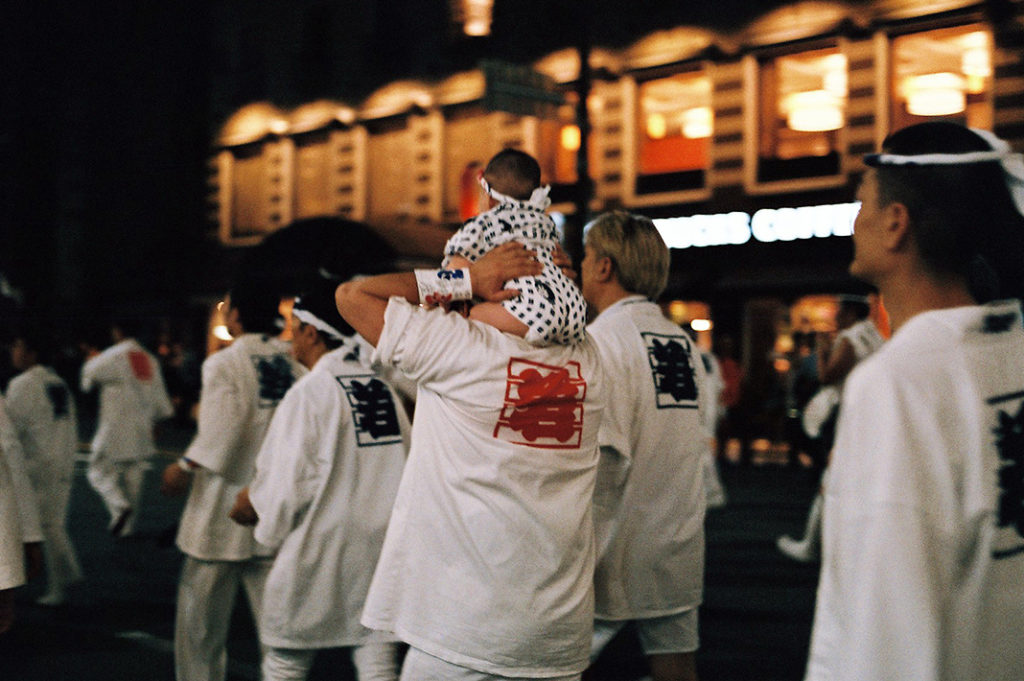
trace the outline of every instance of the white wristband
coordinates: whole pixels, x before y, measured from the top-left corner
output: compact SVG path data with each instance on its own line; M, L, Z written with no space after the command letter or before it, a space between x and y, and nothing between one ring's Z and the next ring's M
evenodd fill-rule
M193 473L198 466L184 456L179 458L177 462L179 467L186 472Z
M418 269L414 270L416 279L420 303L431 306L456 301L472 299L472 287L468 268L452 270L426 270Z

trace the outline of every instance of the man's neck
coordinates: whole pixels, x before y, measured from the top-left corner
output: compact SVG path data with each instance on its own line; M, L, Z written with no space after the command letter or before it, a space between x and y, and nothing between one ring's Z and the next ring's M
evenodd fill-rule
M302 363L308 370L312 370L317 363L323 356L329 352L328 348L322 343L317 343L316 345L309 349L308 355L304 357Z
M598 293L593 296L593 300L589 301L595 312L598 315L616 303L626 298L634 296L638 294L626 290L616 283L616 284L603 287Z
M879 284L879 290L889 318L893 333L915 315L928 311L975 305L978 304L969 293L965 284L960 280L940 281L926 275L903 277Z

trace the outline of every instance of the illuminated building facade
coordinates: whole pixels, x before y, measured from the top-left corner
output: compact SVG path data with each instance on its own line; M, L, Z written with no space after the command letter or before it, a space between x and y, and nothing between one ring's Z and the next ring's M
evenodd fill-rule
M1022 2L1003 2L1006 22L994 22L989 2L881 0L861 3L801 2L783 6L728 34L698 26L666 28L614 49L594 46L589 59L587 166L593 185L590 213L621 207L656 218L674 252L668 299L690 303L665 307L682 322L710 314L714 329L743 338L744 359L754 363L790 331L827 327L829 304L808 295L857 290L847 276L856 184L863 170L862 155L877 150L887 133L914 122L943 118L990 130L1024 149L1024 75ZM422 227L425 247L407 240L409 255L431 259L436 225L457 225L478 198L468 176L499 149L512 145L536 155L552 188L553 211L573 215L581 132L575 88L580 75L579 51L566 48L530 63L564 98L538 116L489 110L486 78L481 70L464 71L432 82L391 82L360 102L318 100L286 111L262 102L237 110L223 127L210 163L217 229L222 244L242 247L299 218L336 214L375 225L400 223Z

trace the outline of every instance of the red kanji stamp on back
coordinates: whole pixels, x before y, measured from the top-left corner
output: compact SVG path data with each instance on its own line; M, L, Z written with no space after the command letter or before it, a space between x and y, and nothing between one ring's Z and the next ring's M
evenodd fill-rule
M153 368L150 361L144 352L132 351L128 353L130 365L134 375L139 380L144 382L153 379Z
M564 366L552 366L513 357L509 362L504 405L495 428L494 437L513 443L541 448L566 449L579 447L582 439L583 407L587 385L581 374L579 362L570 362Z

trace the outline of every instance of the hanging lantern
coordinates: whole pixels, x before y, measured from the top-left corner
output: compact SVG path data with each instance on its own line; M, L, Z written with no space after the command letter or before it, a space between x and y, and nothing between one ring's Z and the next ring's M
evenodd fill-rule
M710 137L712 133L713 121L713 113L711 107L696 107L684 111L682 115L682 126L684 138L693 139L700 139Z
M652 113L647 116L646 127L647 136L653 139L661 139L665 137L667 133L667 122L664 115L660 113Z
M841 106L841 100L834 94L826 90L814 90L793 93L783 98L782 109L787 118L787 126L794 131L812 132L828 131L841 128L844 124L844 116Z
M575 125L567 125L562 127L560 135L560 143L563 148L569 151L575 151L579 149L581 145L581 132L579 127Z
M964 111L966 107L966 84L963 77L948 72L909 76L904 82L904 92L909 113L918 116L942 116L955 114Z

